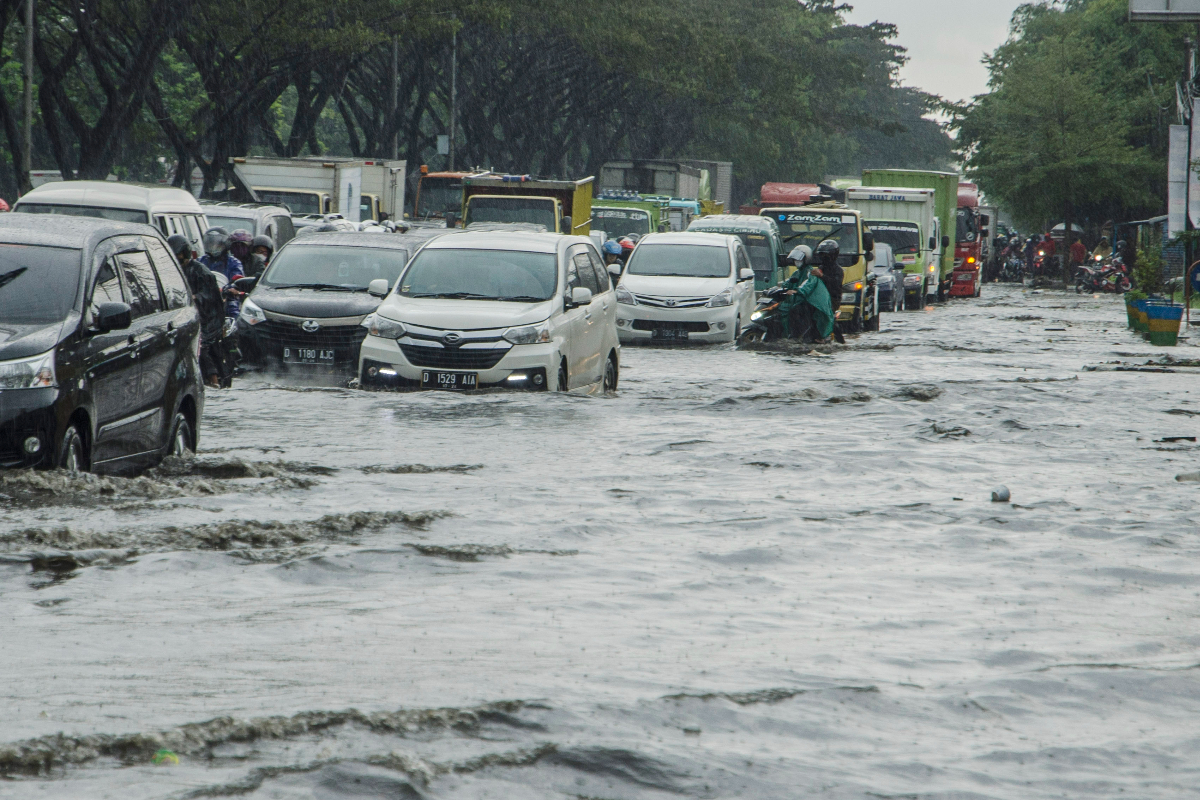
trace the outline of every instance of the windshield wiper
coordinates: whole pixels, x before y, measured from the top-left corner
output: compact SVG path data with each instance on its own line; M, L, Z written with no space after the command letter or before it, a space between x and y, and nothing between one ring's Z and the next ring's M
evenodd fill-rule
M22 274L29 269L26 267L21 267L6 273L0 274L0 288L10 283Z
M306 283L304 284L286 284L272 285L268 288L277 289L310 289L316 291L338 291L353 292L366 291L366 288L340 285L317 283Z
M453 299L473 299L494 300L498 298L486 295L468 292L459 292L455 293L422 293L408 294L404 296L415 298L430 298Z
M528 303L533 302L542 302L549 298L530 296L507 296L494 299L505 302L524 302Z
M839 225L826 234L823 234L819 241L832 238L844 228L844 225ZM783 243L786 243L798 238L809 236L815 232L813 231L805 231L783 239Z

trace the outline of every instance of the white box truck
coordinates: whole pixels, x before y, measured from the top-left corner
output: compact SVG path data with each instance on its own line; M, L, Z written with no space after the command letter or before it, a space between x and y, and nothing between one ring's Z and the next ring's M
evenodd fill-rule
M927 294L936 293L936 286L927 277L937 269L930 270L931 265L937 265L942 257L942 237L937 216L935 190L918 188L861 186L847 189L845 202L848 206L861 212L865 223L874 235L875 241L890 245L896 262L904 266L905 274L905 307L911 309L923 307Z
M346 219L356 222L372 219L380 220L382 213L395 220L403 216L406 179L406 161L365 160L315 157L296 158L243 157L230 159L230 167L239 182L253 192L255 201L285 205L295 215L338 213Z

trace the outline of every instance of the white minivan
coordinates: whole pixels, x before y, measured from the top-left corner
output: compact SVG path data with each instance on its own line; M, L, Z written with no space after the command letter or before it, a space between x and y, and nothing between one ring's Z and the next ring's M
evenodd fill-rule
M134 222L153 225L166 237L177 234L186 236L196 253L203 253L202 239L208 225L204 211L194 196L188 191L171 186L100 181L73 180L48 183L39 186L21 197L14 208L15 212L94 217L124 222Z
M623 343L660 341L716 343L736 341L743 324L749 322L755 307L754 272L746 249L738 236L712 233L683 232L646 235L642 238L631 255L616 291L618 306L617 322L619 338Z
M389 293L386 280L373 281L369 291L386 299L362 324L368 331L360 350L359 377L361 386L458 390L507 387L517 389L566 391L587 387L612 391L617 388L620 347L616 332L616 301L607 269L592 242L586 237L511 231L464 231L433 238L415 254Z

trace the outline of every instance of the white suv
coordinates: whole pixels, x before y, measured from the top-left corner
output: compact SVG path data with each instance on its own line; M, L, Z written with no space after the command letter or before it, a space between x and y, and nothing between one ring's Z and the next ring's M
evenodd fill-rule
M697 341L707 343L736 341L743 323L748 323L755 307L754 274L746 249L737 236L709 233L664 233L644 236L631 255L616 292L618 305L617 328L621 342L654 341L672 342Z
M360 350L359 373L361 385L461 390L495 387L567 390L590 386L613 392L618 381L619 345L615 325L616 303L608 272L592 242L587 238L544 233L485 231L447 234L431 241L416 253L389 294L385 284L370 290L387 298L362 324L369 330Z

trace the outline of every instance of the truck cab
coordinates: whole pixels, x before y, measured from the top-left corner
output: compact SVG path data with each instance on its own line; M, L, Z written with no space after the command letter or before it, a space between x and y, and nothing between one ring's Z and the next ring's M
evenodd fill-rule
M934 189L903 187L864 186L847 189L847 204L862 213L877 244L891 245L895 260L904 269L903 288L905 307L911 310L923 308L927 294L937 292L939 265L942 255L940 226L936 211L936 193Z
M956 242L954 258L954 268L949 292L951 296L977 297L981 292L984 236L979 211L979 189L975 183L959 182L956 221Z
M782 241L782 250L786 253L800 245L807 245L815 251L820 242L826 239L833 239L838 242L841 254L839 264L844 270L842 305L837 311L838 320L847 326L849 331L878 330L879 310L875 276L868 266L873 259L874 239L860 212L845 205L816 195L815 202L796 207L763 209L759 214L774 220L778 226Z

